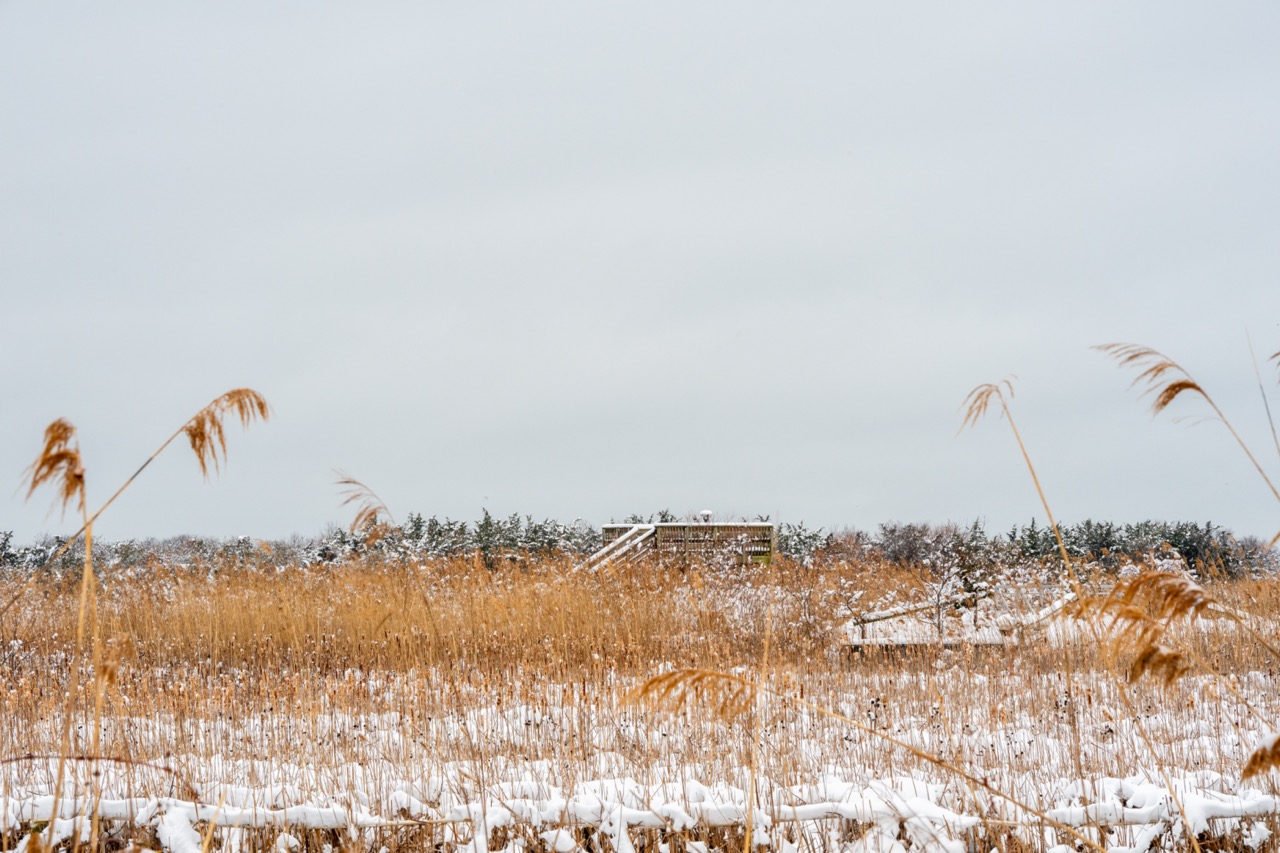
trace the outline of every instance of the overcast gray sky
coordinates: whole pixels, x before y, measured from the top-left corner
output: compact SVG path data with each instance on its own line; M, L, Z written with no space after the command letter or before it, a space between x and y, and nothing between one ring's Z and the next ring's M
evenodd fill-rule
M49 513L50 494L25 503L19 485L48 421L64 416L79 427L92 504L101 502L169 433L221 391L255 387L275 408L271 423L231 432L228 467L206 485L186 447L174 446L98 524L99 537L314 534L349 517L339 509L332 468L365 480L394 510L472 519L489 510L601 522L667 507L839 526L984 518L991 529L1043 516L1006 424L994 418L957 437L960 402L975 384L1017 374L1015 414L1059 518L1212 520L1257 536L1280 530L1280 506L1219 425L1153 420L1120 372L1088 346L1127 339L1167 350L1209 388L1273 472L1279 468L1249 357L1247 327L1262 358L1280 348L1280 7L1273 3L367 3L0 3L0 482L0 527L23 541L76 526ZM1261 367L1269 391L1277 392L1275 363Z

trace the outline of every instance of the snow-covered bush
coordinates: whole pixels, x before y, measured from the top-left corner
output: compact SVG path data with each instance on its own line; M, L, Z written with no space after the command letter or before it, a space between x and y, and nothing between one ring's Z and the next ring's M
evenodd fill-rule
M777 535L777 549L780 554L791 559L801 565L810 566L819 550L831 544L835 540L831 534L824 532L823 528L808 529L802 521L797 523L783 523L779 525Z

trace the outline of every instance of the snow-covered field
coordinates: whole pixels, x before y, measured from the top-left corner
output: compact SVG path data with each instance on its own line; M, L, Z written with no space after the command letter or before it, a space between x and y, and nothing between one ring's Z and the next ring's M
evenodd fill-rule
M871 734L777 696L760 698L755 796L750 798L752 725L721 720L703 707L657 714L628 698L636 683L603 672L590 684L519 683L516 673L496 683L478 675L347 673L296 691L289 707L245 708L232 699L201 714L105 717L99 734L102 754L128 760L69 763L51 840L88 839L95 808L107 831L175 851L315 848L438 846L468 850L667 850L738 849L749 821L753 844L775 850L944 851L1007 849L1016 842L1037 849L1079 844L1058 822L1116 852L1185 847L1190 835L1271 851L1280 809L1273 781L1241 785L1238 770L1280 712L1273 673L1253 672L1227 679L1189 677L1169 692L1139 687L1127 706L1113 677L1101 672L1034 672L1015 656L1004 666L945 651L932 666L857 668L806 686L805 698L951 763L1047 817L1051 822ZM31 831L53 815L57 757L17 753L17 744L56 744L60 720L55 713L16 729L8 721L0 811L9 849L30 850ZM242 672L186 677L174 690L205 691L209 683L247 678ZM72 753L87 753L93 734L82 719L75 728ZM799 696L799 684L782 672L772 679L779 692Z
M1088 632L1048 616L1056 599L1018 603L996 596L974 611L923 604L890 582L862 597L866 577L806 570L770 577L651 571L578 573L564 567L520 567L498 574L463 565L142 574L105 578L75 680L68 677L78 600L76 587L51 582L24 595L6 623L0 654L0 851L35 853L93 840L107 853L138 846L183 853L464 851L468 853L740 853L745 843L780 853L1065 853L1093 846L1118 853L1280 850L1279 770L1242 782L1240 770L1280 722L1276 659L1228 619L1203 619L1167 638L1190 651L1197 667L1167 688L1149 679L1130 685ZM646 679L686 667L722 670L765 685L744 716L729 717L705 694L674 710L637 697ZM1263 637L1277 635L1271 585L1225 587ZM940 618L959 647L895 647L895 637L933 643ZM851 626L848 611L875 621Z

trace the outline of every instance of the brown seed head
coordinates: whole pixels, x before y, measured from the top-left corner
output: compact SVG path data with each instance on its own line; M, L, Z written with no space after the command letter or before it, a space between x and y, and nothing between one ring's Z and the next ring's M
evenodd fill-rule
M724 721L731 721L749 712L755 703L756 687L752 682L732 674L700 669L683 669L650 678L635 691L630 698L660 710L677 711L690 703L710 709Z
M1162 678L1167 686L1189 672L1190 664L1184 653L1162 644L1170 622L1183 618L1194 619L1215 602L1198 583L1185 576L1166 572L1145 572L1137 577L1117 584L1108 595L1082 599L1075 608L1075 615L1084 618L1098 617L1100 625L1106 630L1112 648L1117 654L1133 656L1128 678L1134 681L1147 674Z
M253 389L241 388L227 392L213 401L193 417L183 429L196 455L203 475L207 478L211 465L216 473L226 457L225 419L229 415L235 415L246 428L254 419L269 420L270 409L264 398Z
M1280 733L1272 733L1262 740L1258 747L1252 753L1242 771L1242 779L1248 779L1266 772L1271 769L1280 766Z
M1197 394L1208 401L1208 395L1191 377L1183 367L1159 351L1140 345L1124 343L1110 343L1092 347L1117 361L1121 368L1133 368L1139 371L1131 385L1143 387L1143 395L1153 395L1152 414L1159 414L1184 392Z
M1215 602L1208 594L1204 588L1187 576L1175 573L1150 571L1144 573L1117 587L1124 601L1144 605L1155 618L1165 621L1169 621L1187 617L1194 618Z
M1130 668L1129 681L1136 681L1147 674L1161 679L1166 687L1171 686L1190 670L1190 663L1182 652L1157 643L1145 646L1139 652Z
M388 507L367 485L340 471L334 471L337 478L335 482L340 488L340 493L346 497L340 505L345 506L355 503L357 507L357 512L349 528L350 532L364 531L369 536L365 544L370 544L385 535L387 525L379 523L384 515L390 524L394 526L394 519Z
M48 482L55 482L58 487L58 496L54 504L60 503L64 513L73 500L82 511L85 503L84 482L85 473L78 446L74 443L76 428L64 419L57 419L45 429L43 450L36 460L27 470L30 479L26 497L28 501L38 488Z
M967 396L961 406L966 411L962 423L961 430L973 426L984 417L993 400L998 401L1002 411L1006 408L1007 401L1005 396L1006 392L1010 400L1014 395L1012 381L1006 379L998 383L985 383L974 388Z

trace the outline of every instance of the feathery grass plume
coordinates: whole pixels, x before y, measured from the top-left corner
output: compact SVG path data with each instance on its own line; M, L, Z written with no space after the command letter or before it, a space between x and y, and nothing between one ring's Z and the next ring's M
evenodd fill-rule
M1204 390L1181 365L1157 350L1142 345L1115 342L1092 347L1116 360L1121 368L1134 368L1140 370L1130 386L1144 386L1143 395L1153 395L1152 412L1157 415L1170 405L1177 397L1186 392L1197 394L1212 405L1212 401Z
M1030 475L1056 540L1072 592L1078 599L1083 597L1083 590L1077 577L1063 538L1035 469L1008 405L1008 400L1014 397L1012 381L1007 379L997 383L984 383L974 388L966 397L962 404L965 414L959 431L975 426L985 416L993 401L998 402L1002 415L1008 422Z
M1127 343L1109 343L1092 347L1116 360L1121 368L1135 368L1140 371L1131 384L1145 386L1144 395L1150 394L1154 397L1152 407L1153 415L1158 415L1178 397L1185 393L1197 394L1208 406L1217 420L1221 422L1235 440L1276 499L1280 502L1280 492L1237 431L1209 394L1181 365L1162 353L1149 347Z
M65 705L63 710L62 741L56 773L53 813L58 814L67 757L70 749L73 698L76 692L79 672L79 657L83 651L86 625L95 578L92 561L92 522L88 515L85 493L85 472L78 444L73 444L76 429L64 419L57 419L46 428L44 448L35 462L29 467L30 479L27 500L41 486L49 482L58 482L59 498L63 512L74 501L84 521L81 531L85 536L84 562L80 583L80 599L74 653L67 665L70 671L69 686L65 692ZM55 821L49 823L49 841L38 841L39 845L52 846ZM92 840L96 843L96 813ZM96 613L93 622L96 642ZM12 600L4 609L12 605Z
M1260 743L1251 754L1242 771L1241 779L1249 779L1266 772L1270 769L1280 767L1280 732L1273 732L1263 738Z
M27 470L30 480L26 498L30 499L37 490L46 483L55 482L58 486L58 497L54 504L60 503L63 513L74 502L78 510L83 510L85 503L85 473L78 445L74 443L76 428L64 419L57 419L46 428L44 435L44 449Z
M1166 685L1171 685L1190 671L1190 663L1186 654L1163 643L1166 630L1172 622L1182 619L1193 620L1216 603L1198 583L1182 575L1152 571L1119 583L1106 595L1082 599L1075 607L1076 615L1101 617L1107 621L1112 648L1120 655L1133 655L1133 661L1129 668L1129 681L1136 681L1145 675L1161 678Z
M644 702L658 709L676 712L690 704L696 704L710 709L718 716L727 722L747 714L755 704L756 684L732 674L702 669L681 669L647 679L632 695L630 699Z
M997 383L985 383L978 386L969 393L962 404L966 411L960 430L973 426L986 415L988 409L993 399L999 401L1002 411L1007 414L1006 392L1009 400L1014 398L1014 391L1011 379L1007 379Z
M1132 664L1128 675L1130 682L1136 682L1146 675L1160 678L1166 687L1170 687L1177 681L1189 672L1191 666L1185 653L1158 643L1143 647Z
M380 532L386 525L380 524L380 519L385 515L390 525L394 525L394 517L383 500L365 484L341 471L334 471L338 478L335 482L341 489L341 493L345 498L340 505L344 507L354 503L357 510L349 529L352 534L362 530L372 534Z
M237 416L245 427L255 419L269 420L270 408L264 398L251 388L235 389L217 397L170 435L111 496L91 516L87 512L83 483L84 471L77 448L68 445L76 430L68 423L61 419L50 425L45 434L45 449L31 470L32 479L28 497L35 488L57 475L59 471L63 472L62 500L64 508L78 494L82 514L87 516L82 526L45 560L44 566L50 565L77 542L82 535L88 535L92 525L172 442L185 432L197 457L203 474L207 479L210 462L218 471L219 459L226 460L226 448L224 420L228 414ZM11 609L38 573L32 573L28 583L0 607L0 617Z
M182 430L187 436L193 451L197 457L203 476L208 477L210 465L217 472L221 463L226 461L226 441L224 421L228 415L235 415L246 428L254 419L269 420L269 406L262 396L252 389L240 388L228 392L214 400L189 420Z
M1151 571L1143 573L1116 588L1124 604L1144 603L1155 618L1168 622L1188 616L1194 618L1215 603L1201 585L1188 577L1175 573Z

